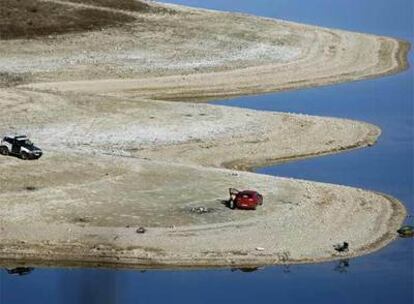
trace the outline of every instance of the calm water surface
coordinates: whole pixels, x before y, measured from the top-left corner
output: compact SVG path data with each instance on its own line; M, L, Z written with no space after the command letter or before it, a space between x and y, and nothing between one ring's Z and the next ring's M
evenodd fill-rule
M414 303L413 294L414 282L413 239L397 241L375 254L350 260L348 264L330 263L294 266L289 268L272 267L250 273L226 270L190 271L121 271L86 269L37 269L29 275L21 277L10 276L4 271L0 271L0 304L29 303L218 303L226 302L257 303ZM413 140L414 136L413 107L413 73L411 69L403 73L379 79L326 87L274 94L233 99L219 104L271 111L279 111L349 118L374 123L382 128L383 134L376 146L366 149L260 169L259 173L300 178L366 188L391 194L404 202L410 213L414 213L413 172ZM397 37L413 42L413 5L411 0L305 0L227 0L176 0L175 3L216 9L237 11L306 23ZM406 222L414 223L412 218Z

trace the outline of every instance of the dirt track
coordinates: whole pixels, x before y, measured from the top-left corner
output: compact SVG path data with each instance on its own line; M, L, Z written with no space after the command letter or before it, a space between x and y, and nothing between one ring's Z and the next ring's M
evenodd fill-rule
M41 0L75 10L86 9L132 17L133 21L115 27L106 25L100 30L46 36L42 38L4 40L0 45L0 99L1 110L0 134L27 133L46 151L43 159L33 162L24 162L15 158L0 157L0 203L6 207L0 211L1 235L0 257L4 260L28 260L56 265L85 263L135 267L232 266L312 262L361 255L380 248L391 241L405 214L402 204L386 196L351 188L291 180L220 169L224 167L241 169L303 157L308 157L373 145L380 134L379 128L363 122L280 113L269 113L179 101L201 101L215 98L299 88L374 77L400 71L406 67L407 44L393 39L326 29L254 17L147 3L139 10L114 6L100 0L88 0L83 3ZM229 211L221 202L227 198L227 187L254 188L265 194L265 206L256 212ZM331 245L344 241L352 243L350 252L338 256ZM191 207L208 206L213 212L201 215L190 212ZM137 235L135 231L138 226L150 227L145 235Z

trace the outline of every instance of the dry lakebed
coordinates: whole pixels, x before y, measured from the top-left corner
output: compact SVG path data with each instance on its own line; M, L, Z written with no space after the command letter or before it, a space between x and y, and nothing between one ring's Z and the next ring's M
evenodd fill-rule
M329 29L246 15L211 11L153 2L135 1L71 0L67 1L35 0L29 8L24 3L6 0L1 6L5 13L0 22L0 134L28 134L44 151L44 157L35 161L24 161L14 157L0 156L0 264L5 265L96 266L142 268L241 267L265 265L316 262L353 257L380 249L392 241L406 214L403 204L387 195L349 187L261 175L249 172L252 168L374 145L381 133L379 127L363 122L333 118L258 111L206 104L216 99L302 88L372 78L399 72L407 68L408 43L396 39ZM264 194L264 205L255 211L231 210L224 205L230 187L256 190ZM345 241L350 244L349 251L340 253L332 246ZM145 227L145 233L137 233L137 227ZM205 213L193 212L200 207L205 208ZM30 23L19 22L23 15Z

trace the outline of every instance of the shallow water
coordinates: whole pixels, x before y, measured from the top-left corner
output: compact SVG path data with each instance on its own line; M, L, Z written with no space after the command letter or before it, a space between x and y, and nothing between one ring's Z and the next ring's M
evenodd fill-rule
M350 260L349 264L329 263L283 267L271 267L249 273L225 270L191 271L122 271L87 269L37 269L27 276L17 277L0 271L0 303L159 303L170 302L193 303L235 302L244 303L346 303L413 303L414 269L413 255L414 243L412 238L396 241L377 253ZM349 118L374 123L382 128L383 133L377 145L370 148L259 169L260 173L293 177L360 187L391 194L405 203L410 213L414 213L413 166L414 121L413 116L413 72L410 70L400 74L379 79L270 95L238 98L218 103L220 104L272 111L280 111ZM220 0L178 0L169 2L226 10L235 10L254 14L331 27L393 36L413 41L413 6L410 0L334 0L255 0L224 1Z

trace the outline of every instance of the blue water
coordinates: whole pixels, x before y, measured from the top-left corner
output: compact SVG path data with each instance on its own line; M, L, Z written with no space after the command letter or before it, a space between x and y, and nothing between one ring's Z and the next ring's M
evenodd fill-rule
M350 260L348 267L334 263L267 268L250 273L226 270L190 271L122 271L87 269L37 269L27 276L17 277L0 271L0 304L41 303L231 303L382 303L413 304L414 273L413 239L403 239L393 243L377 253ZM370 148L260 169L259 173L293 177L360 187L391 194L405 203L410 213L414 213L413 146L414 142L413 99L413 73L411 69L400 74L379 79L298 91L233 99L220 104L272 111L280 111L349 118L374 123L382 128L383 133L377 145ZM178 0L170 2L209 8L237 11L306 23L397 37L413 42L413 5L411 0L254 0L237 0L233 1L217 0Z
M273 175L284 176L359 187L387 193L392 195L406 203L409 210L413 213L413 170L414 166L413 159L414 126L413 105L413 75L411 70L398 75L379 79L333 86L267 95L239 98L218 103L221 104L261 110L286 112L346 118L366 121L381 127L383 133L374 147L334 155L298 161L257 170L257 172Z

